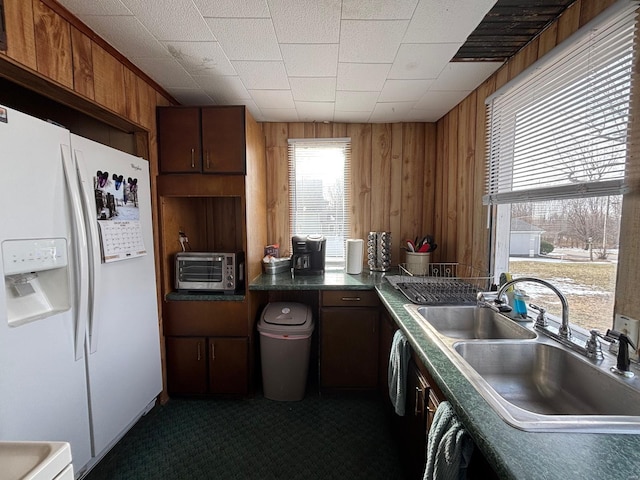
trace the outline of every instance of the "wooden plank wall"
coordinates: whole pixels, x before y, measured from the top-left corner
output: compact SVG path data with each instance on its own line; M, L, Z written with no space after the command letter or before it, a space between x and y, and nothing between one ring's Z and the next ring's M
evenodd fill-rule
M351 209L352 217L350 237L366 239L369 231L390 231L392 235L392 264L406 261L400 248L402 240L433 232L434 220L434 185L436 142L436 131L434 123L359 124L329 123L262 123L266 139L267 173L267 214L268 242L281 244L281 252L291 251L291 241L289 227L289 206L287 138L313 138L350 137L352 143L351 184L352 194Z
M489 268L489 236L487 207L482 205L482 196L484 192L486 140L485 115L485 99L494 92L613 3L616 0L578 0L567 9L558 20L551 25L513 57L506 64L446 115L437 122L437 158L435 180L436 203L434 231L442 246L442 257L474 266L487 272Z

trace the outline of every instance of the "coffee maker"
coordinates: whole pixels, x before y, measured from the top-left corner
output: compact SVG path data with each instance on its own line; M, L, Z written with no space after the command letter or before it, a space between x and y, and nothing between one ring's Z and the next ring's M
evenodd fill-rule
M325 256L326 240L323 235L294 235L292 238L292 252L291 263L292 271L294 275L323 275L325 267Z

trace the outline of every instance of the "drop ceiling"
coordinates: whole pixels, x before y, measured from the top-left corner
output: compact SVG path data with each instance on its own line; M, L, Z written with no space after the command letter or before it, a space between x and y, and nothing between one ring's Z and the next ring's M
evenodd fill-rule
M487 41L482 55L456 56L495 4L496 0L97 0L59 0L59 2L184 105L216 105L245 104L258 121L318 121L385 123L407 121L436 121L464 98L504 63L505 53L487 55Z

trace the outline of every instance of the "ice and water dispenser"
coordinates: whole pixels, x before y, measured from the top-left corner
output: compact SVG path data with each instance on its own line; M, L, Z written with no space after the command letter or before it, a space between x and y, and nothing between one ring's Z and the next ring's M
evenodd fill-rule
M70 287L67 240L63 238L53 238L51 239L8 240L2 241L2 257L8 322L10 326L18 326L36 320L42 319L70 309Z

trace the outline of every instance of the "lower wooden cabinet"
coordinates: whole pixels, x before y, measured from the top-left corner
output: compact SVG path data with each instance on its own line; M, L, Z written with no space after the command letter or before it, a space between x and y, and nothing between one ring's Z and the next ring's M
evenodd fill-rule
M248 392L249 339L245 337L166 337L166 357L168 390L170 395L235 394L242 395Z
M353 292L327 291L322 293L322 306L320 312L320 387L328 388L375 389L378 385L379 312L377 295L373 292Z

